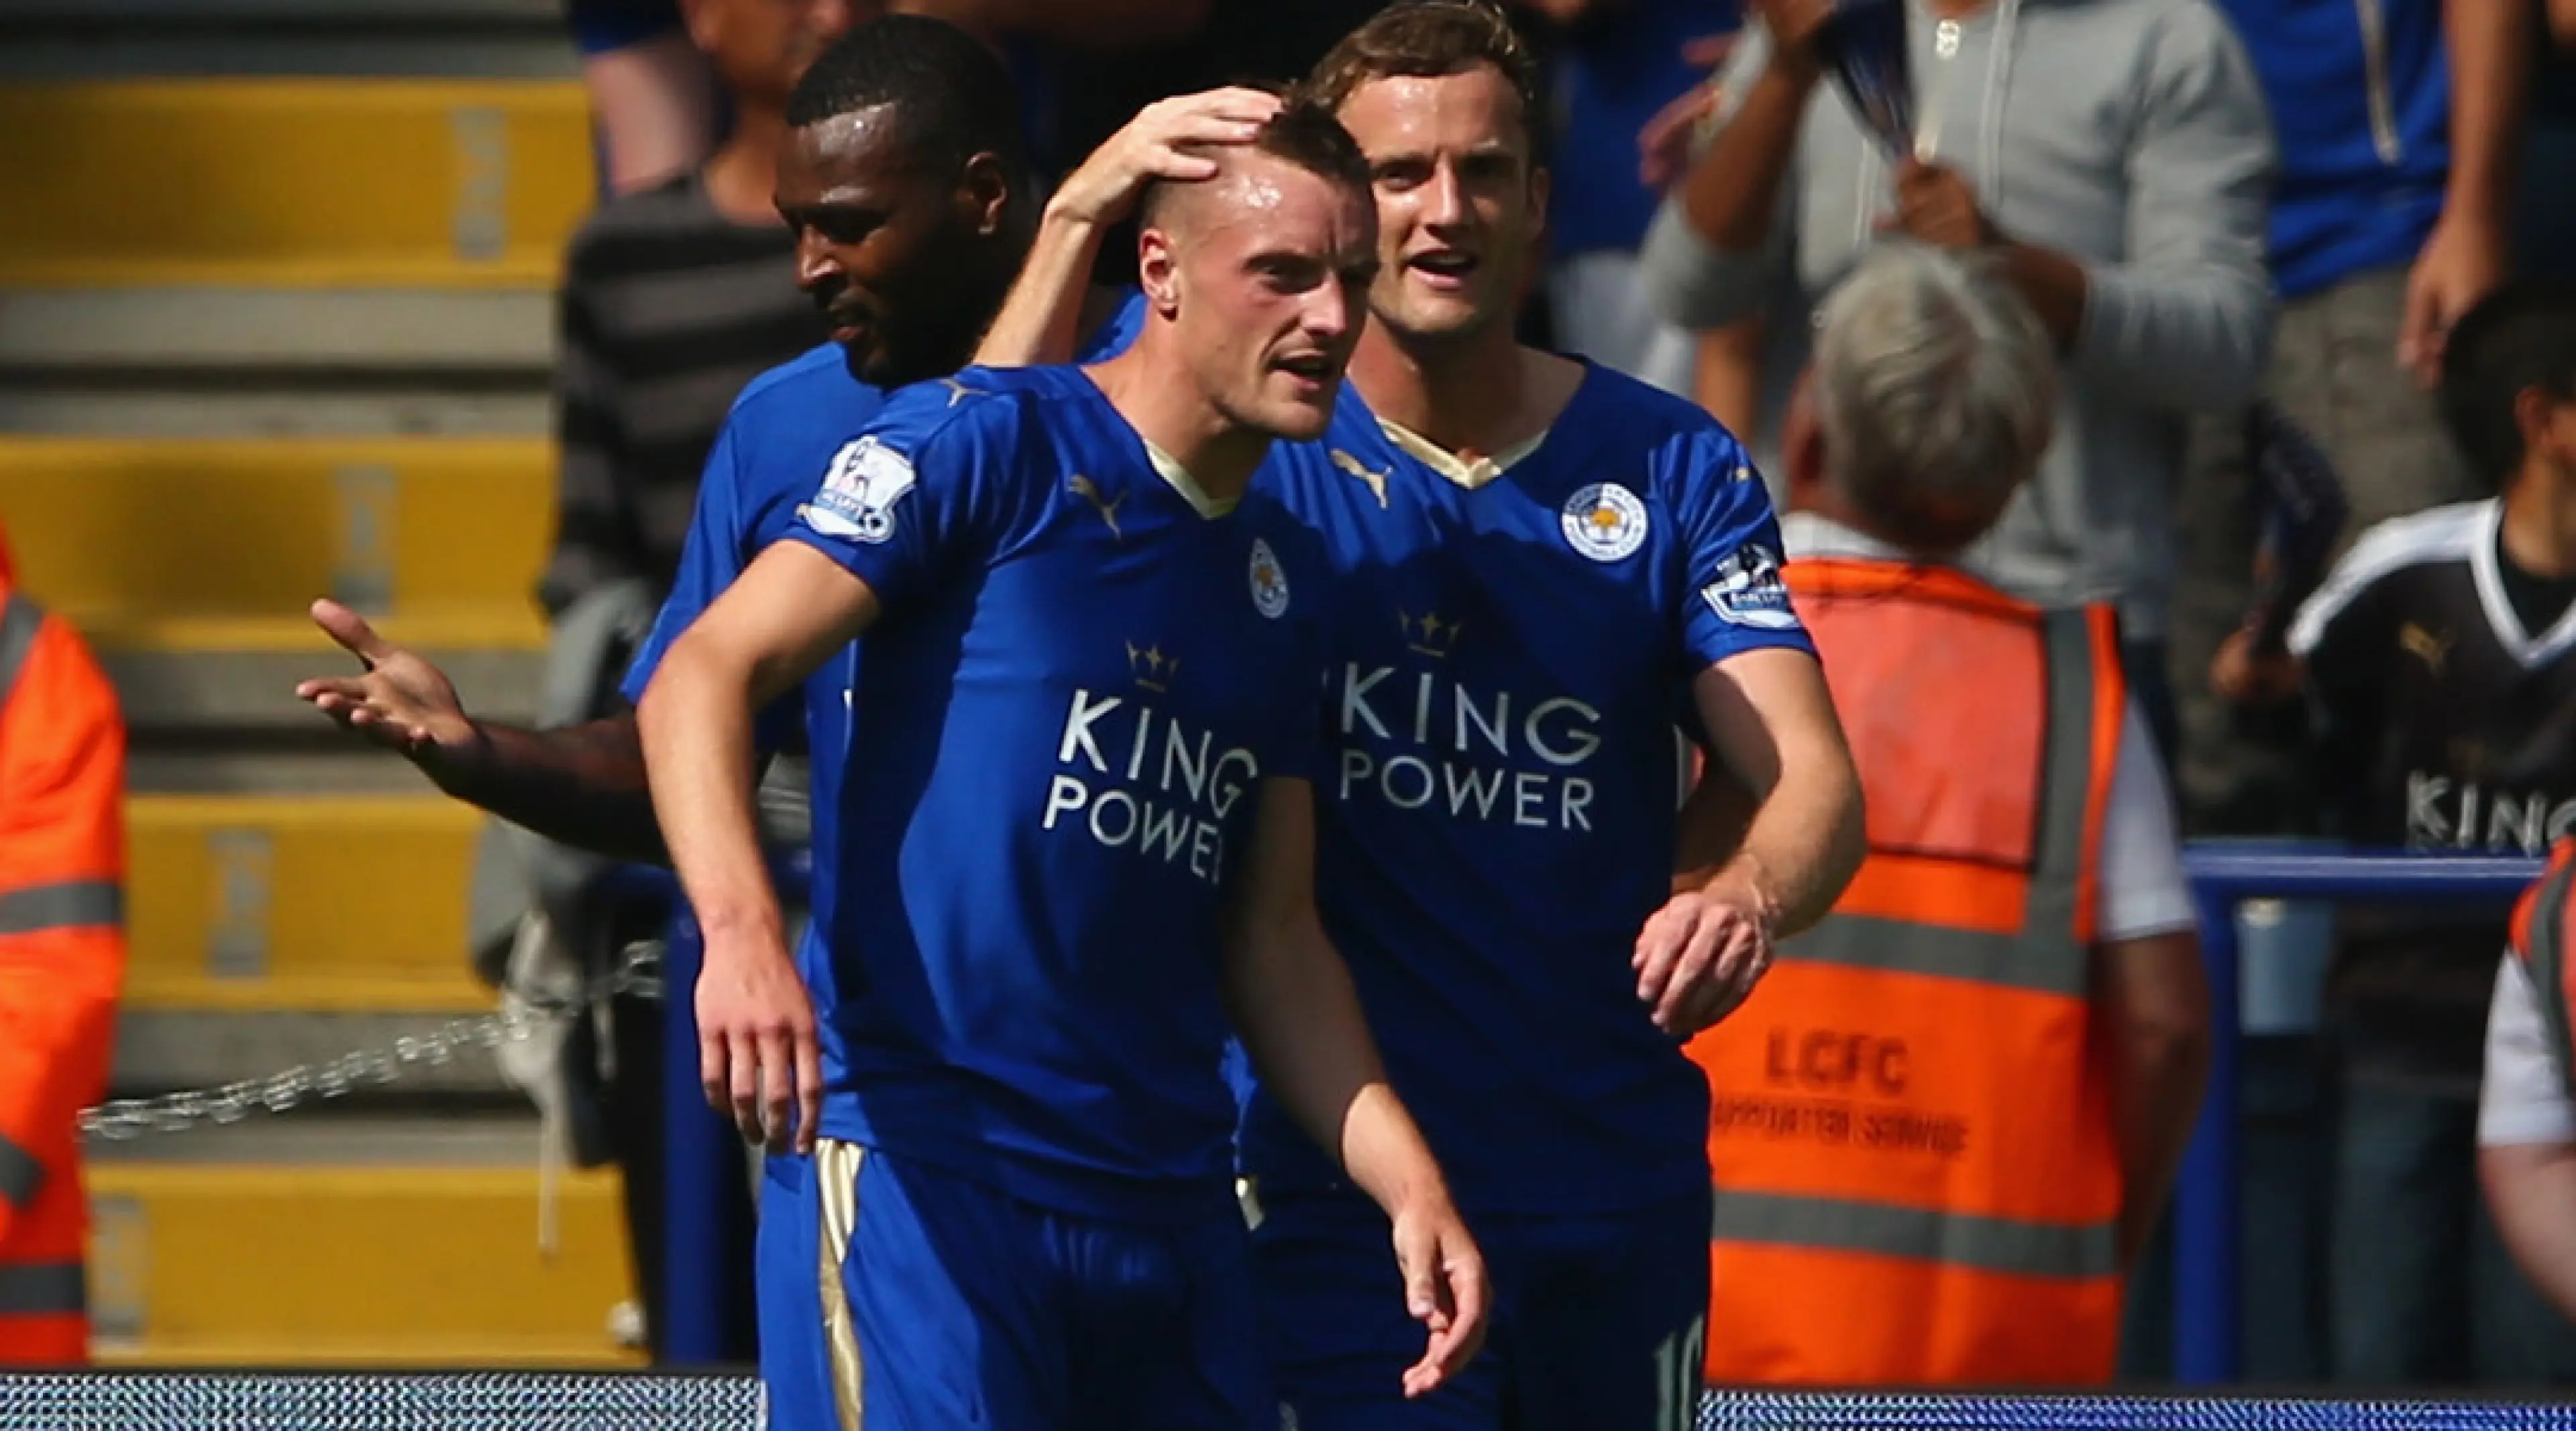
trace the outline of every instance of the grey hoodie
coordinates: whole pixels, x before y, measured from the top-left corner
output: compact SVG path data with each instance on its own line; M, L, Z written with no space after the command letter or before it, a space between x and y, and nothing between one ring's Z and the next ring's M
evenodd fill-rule
M2116 601L2129 637L2161 637L2175 566L2172 494L2183 457L2186 413L2227 408L2251 397L2267 357L2274 301L2265 262L2266 204L2276 156L2264 100L2246 54L2220 14L2203 0L2000 0L1953 26L1909 0L1909 28L1919 140L1972 186L1987 217L2010 237L2078 260L2090 276L2086 313L2069 360L2056 440L2039 474L1973 556L1999 582L2039 602ZM1769 244L1758 253L1719 253L1689 226L1676 198L1659 212L1642 251L1644 280L1673 322L1713 328L1756 313L1785 290L1813 303L1851 268L1893 206L1891 167L1830 80L1811 99ZM1741 96L1768 61L1767 36L1750 26L1723 83Z

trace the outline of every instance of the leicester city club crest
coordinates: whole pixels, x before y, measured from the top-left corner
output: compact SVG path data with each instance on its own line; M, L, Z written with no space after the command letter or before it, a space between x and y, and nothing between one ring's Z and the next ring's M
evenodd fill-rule
M1249 585L1255 607L1264 617L1275 619L1286 613L1290 599L1287 579L1271 548L1260 538L1252 543L1249 567Z
M1641 498L1616 482L1588 485L1569 497L1560 514L1562 535L1577 552L1596 561L1611 562L1626 558L1642 547L1648 532L1648 513Z

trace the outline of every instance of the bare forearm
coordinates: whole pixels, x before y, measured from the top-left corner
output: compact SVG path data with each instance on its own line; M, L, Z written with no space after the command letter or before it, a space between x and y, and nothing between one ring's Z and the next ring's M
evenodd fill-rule
M634 715L629 713L576 726L542 731L486 721L474 722L474 743L423 762L424 769L444 792L549 839L623 860L652 863L669 861L648 791L643 750Z
M2207 1035L2178 1034L2115 1038L2111 1073L2124 1189L2120 1234L2123 1256L2132 1258L2142 1251L2171 1192L2192 1135L2208 1070L2210 1049Z
M1101 226L1085 220L1068 218L1051 209L1041 224L1035 243L999 314L978 347L973 360L976 365L1007 368L1070 361L1076 352L1081 319L1089 292L1089 277L1102 237Z
M1769 238L1815 77L1776 56L1752 86L1741 109L1725 124L1687 176L1681 196L1682 207L1693 228L1715 248L1730 253L1748 253L1762 248Z
M2061 350L2071 349L2083 329L2089 286L2083 267L2060 253L2007 239L1998 247L2006 277L2038 316Z
M2481 1176L2497 1225L2517 1265L2562 1315L2576 1320L2576 1146L2562 1144L2489 1147L2480 1151Z
M1227 992L1236 1029L1268 1091L1319 1146L1334 1154L1351 1178L1382 1206L1393 1210L1426 1193L1446 1190L1420 1131L1391 1088L1345 967L1316 926L1303 931L1244 935L1229 959Z
M752 780L753 673L685 637L666 656L637 713L642 749L649 773L651 802L674 866L698 921L709 929L777 936L783 925L758 842Z
M1779 781L1755 811L1739 845L1711 883L1748 880L1774 911L1774 934L1783 938L1812 927L1828 913L1858 868L1867 850L1857 775L1838 745L1785 761Z
M2445 0L2443 18L2451 74L2450 165L2445 202L2445 214L2501 228L2510 216L2518 176L2519 140L2528 106L2534 50L2541 40L2528 7L2519 0Z

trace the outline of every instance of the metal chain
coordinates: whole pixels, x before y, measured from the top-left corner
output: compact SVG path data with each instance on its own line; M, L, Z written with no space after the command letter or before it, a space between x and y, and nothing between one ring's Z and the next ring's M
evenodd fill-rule
M407 1067L448 1065L461 1049L492 1049L527 1038L542 1025L575 1017L606 999L626 995L647 999L662 998L661 946L641 942L626 949L618 969L590 980L577 995L520 992L495 1014L449 1021L429 1033L401 1037L382 1047L358 1050L327 1061L297 1066L267 1077L236 1081L212 1089L184 1091L151 1098L116 1100L81 1111L78 1128L85 1137L124 1142L149 1134L182 1132L204 1124L234 1124L257 1110L280 1115L313 1099L335 1099L362 1085L383 1085L397 1081Z

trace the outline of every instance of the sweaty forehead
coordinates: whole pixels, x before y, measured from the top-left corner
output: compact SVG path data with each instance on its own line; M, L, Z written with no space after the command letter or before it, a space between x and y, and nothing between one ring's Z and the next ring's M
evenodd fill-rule
M1194 237L1239 236L1255 241L1329 253L1369 239L1359 226L1373 223L1373 209L1357 194L1305 168L1260 153L1236 151L1221 157L1218 175L1206 181L1175 187L1162 226Z
M819 192L843 186L866 187L905 173L914 157L897 104L883 103L857 109L800 127L792 132L787 147L788 162L778 176L782 187L794 183Z
M1496 68L1481 64L1460 73L1438 76L1396 75L1369 80L1356 87L1343 102L1337 116L1374 162L1393 154L1467 151L1497 147L1525 150L1529 138L1518 93Z

